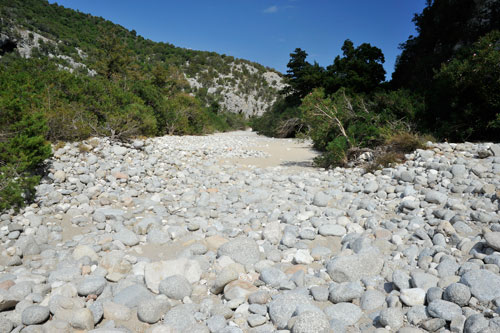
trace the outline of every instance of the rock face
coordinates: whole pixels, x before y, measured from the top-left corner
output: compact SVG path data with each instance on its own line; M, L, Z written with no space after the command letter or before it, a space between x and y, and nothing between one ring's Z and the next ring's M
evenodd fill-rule
M250 64L242 64L230 63L231 71L229 74L219 73L217 78L210 82L202 81L200 76L188 77L187 80L192 88L207 88L208 94L212 94L220 97L220 104L222 108L230 112L237 113L241 113L248 117L251 116L260 116L273 104L277 97L279 91L285 87L282 76L276 72L266 70L262 71ZM260 78L252 83L249 77L241 74L245 72L258 76ZM246 91L240 90L238 85L247 85Z
M498 306L500 283L498 243L499 217L500 156L479 154L489 150L490 144L429 144L429 149L407 154L408 162L370 174L358 169L322 170L284 164L278 167L235 167L234 159L266 160L266 153L248 148L276 144L276 139L259 137L248 131L197 137L161 137L120 144L103 138L83 142L90 150L82 154L74 142L54 150L47 177L38 185L36 203L17 212L0 213L0 239L3 245L0 260L0 332L229 332L357 332L394 331L499 332ZM288 140L278 142L286 147Z

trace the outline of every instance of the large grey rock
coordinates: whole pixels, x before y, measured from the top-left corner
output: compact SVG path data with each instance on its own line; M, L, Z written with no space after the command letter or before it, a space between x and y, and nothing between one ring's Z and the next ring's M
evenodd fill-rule
M140 321L145 322L151 324L157 323L161 318L169 309L169 305L167 301L152 299L150 300L144 300L140 302L137 308L137 316Z
M185 296L191 296L192 291L192 287L188 280L184 276L180 275L174 275L166 278L160 282L159 288L159 292L165 295L170 298L178 300L182 300Z
M323 313L315 311L305 311L298 316L294 324L292 329L292 333L312 333L310 332L326 333L330 332L330 328L329 321Z
M487 232L484 236L484 238L488 246L489 246L495 250L500 251L500 232Z
M367 290L363 295L361 298L360 303L361 308L366 311L370 311L378 308L384 305L385 303L386 296L381 292L377 290Z
M354 281L364 278L378 275L382 269L384 262L380 255L373 253L362 253L353 255L334 257L327 265L327 271L333 281L341 283L342 282Z
M288 280L287 275L279 269L274 267L267 267L262 270L262 271L260 275L260 280L261 280L268 285L272 287L277 287L281 284L280 283L285 281Z
M324 224L319 227L318 232L320 235L325 236L335 236L339 237L344 236L347 232L345 227L340 225L332 224Z
M354 325L362 316L362 311L357 305L350 303L346 303L342 302L344 303L339 303L329 306L324 309L324 312L327 316L329 320L333 320L338 321L342 323L346 326Z
M14 325L11 320L8 319L4 317L0 317L0 332L4 332L8 333L11 332L14 327Z
M399 270L395 270L392 275L393 284L400 290L410 288L410 275L405 271Z
M396 330L403 326L404 321L403 320L403 315L402 311L398 308L389 308L385 309L380 312L379 321L383 326L390 326L391 330Z
M443 291L443 289L438 287L432 287L427 290L426 297L427 303L431 303L432 301L442 299Z
M430 190L432 191L427 192L425 196L425 201L436 204L442 204L446 202L448 198L447 199L447 195L441 192Z
M290 292L282 294L278 294L269 304L269 315L273 323L280 329L286 328L288 321L292 316L298 306L302 304L307 304L311 302L308 297L302 294Z
M483 332L483 330L488 328L489 326L489 320L485 318L482 314L474 314L467 318L466 322L465 320L464 331L466 333L476 333Z
M433 275L426 273L418 271L416 271L411 273L411 283L413 287L418 288L424 289L426 291L430 288L435 287L437 286L439 279L439 278Z
M257 244L253 239L247 238L238 238L225 243L217 250L218 256L228 256L236 262L244 265L257 263L260 259L260 253L259 248Z
M134 284L122 290L114 296L113 301L115 303L127 306L127 307L132 308L137 307L139 303L153 299L154 295L141 284Z
M466 169L464 165L460 164L456 164L452 166L450 171L455 178L459 178L463 177L466 173Z
M113 239L121 241L124 245L130 246L134 246L138 244L139 243L139 239L137 235L129 229L123 228L122 229L113 235Z
M44 322L49 318L50 312L48 307L36 305L34 305L28 307L23 310L21 318L23 324L26 325L35 325L40 324Z
M330 197L323 192L317 192L314 196L313 201L313 205L320 207L325 207L327 206L330 199Z
M183 304L176 306L168 311L164 317L163 323L181 332L185 332L192 326L196 324L196 320L194 316L195 310L193 304Z
M469 288L465 285L461 283L453 283L448 286L445 290L443 294L443 298L448 301L452 302L460 306L466 306L471 298L471 293Z
M481 269L479 270L471 270L462 275L460 282L464 284L470 288L471 294L475 297L481 302L486 303L500 296L500 276L488 270Z
M160 261L146 264L144 274L145 281L148 288L155 293L159 293L159 286L161 281L170 276L175 275L182 275L191 283L197 282L201 279L202 270L198 261L185 258L173 259L175 260Z
M23 256L27 256L40 254L41 250L38 243L37 242L33 236L24 236L20 238L19 238L15 244L21 251L23 255Z
M418 325L424 321L425 320L429 318L426 310L426 306L421 305L419 306L415 306L410 308L406 314L409 323L413 325Z
M225 266L222 270L217 276L213 286L212 285L211 291L212 293L217 294L223 291L224 287L230 282L238 279L239 275L239 273L234 269L230 266Z
M211 317L206 321L208 329L212 332L218 332L224 329L227 325L227 323L225 317L221 315L215 315Z
M85 330L90 330L94 328L94 320L93 313L87 308L79 308L81 309L76 309L72 311L72 314L70 322L71 326L76 329Z
M352 282L346 282L338 284L332 284L329 289L329 300L333 303L349 302L362 296L364 292L364 289L360 281L356 281Z
M422 305L424 304L426 297L426 293L424 289L418 288L412 288L408 289L402 289L401 292L400 298L403 303L409 306Z
M122 146L113 146L113 153L116 155L120 156L126 154L127 150L128 149Z
M78 294L82 296L86 296L92 294L96 295L100 295L103 291L107 283L105 278L101 276L89 276L85 278L78 284L77 288Z
M461 307L454 303L442 300L436 300L432 302L427 306L427 311L432 317L439 318L443 319L447 321L451 321L454 317L462 315Z

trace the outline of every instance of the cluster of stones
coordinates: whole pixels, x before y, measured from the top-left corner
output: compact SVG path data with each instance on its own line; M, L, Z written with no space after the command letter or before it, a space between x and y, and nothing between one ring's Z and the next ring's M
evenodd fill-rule
M0 332L228 332L404 332L500 332L500 218L499 213L500 181L500 146L491 144L428 144L428 149L409 154L404 164L365 175L362 169L266 168L244 168L219 164L221 158L263 156L260 152L244 148L267 140L248 133L228 133L201 137L167 137L138 140L127 146L101 139L65 145L55 151L48 176L38 188L36 203L16 214L5 214L0 217L1 256L0 261Z

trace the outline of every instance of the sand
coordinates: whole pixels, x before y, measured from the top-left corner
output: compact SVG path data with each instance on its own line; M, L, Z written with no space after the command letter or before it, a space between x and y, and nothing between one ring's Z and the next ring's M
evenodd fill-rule
M257 167L261 168L282 166L280 167L289 167L293 169L302 168L309 168L313 167L313 159L320 154L312 148L312 144L309 140L291 139L267 138L250 131L238 132L242 135L249 136L250 140L253 144L249 144L248 149L261 151L269 155L268 157L250 158L237 158L220 160L224 164L234 164L242 168L253 167Z

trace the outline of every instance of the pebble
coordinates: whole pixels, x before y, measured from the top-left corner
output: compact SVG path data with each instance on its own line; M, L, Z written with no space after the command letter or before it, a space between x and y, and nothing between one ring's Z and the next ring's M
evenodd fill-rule
M36 305L32 305L34 306L29 306L22 311L22 315L21 319L23 324L26 325L33 325L40 324L44 322L48 319L50 314L49 309L48 307Z
M162 280L159 286L159 293L163 294L172 299L181 300L191 295L192 291L192 287L188 280L184 276L180 275L175 275L165 278L167 279Z
M389 326L391 330L396 330L403 326L403 314L399 308L387 308L389 309L385 309L380 312L379 321L381 325L385 326Z
M439 318L443 319L447 321L451 321L454 317L462 315L462 312L460 306L454 303L448 301L442 300L434 300L428 305L427 310L429 314L433 317Z

